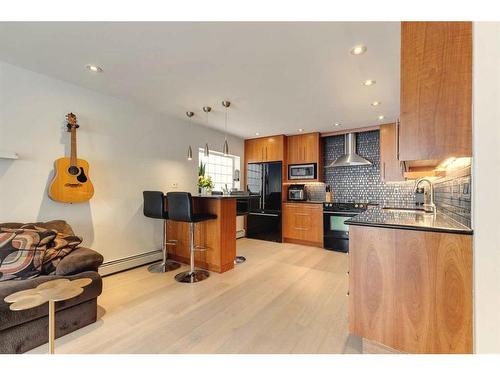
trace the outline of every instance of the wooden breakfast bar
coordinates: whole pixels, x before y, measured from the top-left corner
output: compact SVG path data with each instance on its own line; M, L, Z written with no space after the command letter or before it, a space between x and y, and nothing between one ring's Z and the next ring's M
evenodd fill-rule
M206 251L195 251L195 265L200 268L215 272L222 273L234 268L234 261L236 254L236 198L233 196L226 196L210 195L208 196L193 196L193 209L194 213L208 213L217 215L217 219L200 222L195 225L195 245L202 245L208 248ZM167 236L168 240L178 240L177 244L173 246L168 246L168 257L182 263L189 264L190 257L189 242L189 223L181 222L176 222L169 220L167 226Z

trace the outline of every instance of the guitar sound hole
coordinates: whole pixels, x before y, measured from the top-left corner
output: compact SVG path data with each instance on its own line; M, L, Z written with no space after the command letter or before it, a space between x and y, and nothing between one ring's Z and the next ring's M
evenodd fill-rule
M68 169L69 174L74 175L80 174L79 173L79 168L76 166L70 166Z

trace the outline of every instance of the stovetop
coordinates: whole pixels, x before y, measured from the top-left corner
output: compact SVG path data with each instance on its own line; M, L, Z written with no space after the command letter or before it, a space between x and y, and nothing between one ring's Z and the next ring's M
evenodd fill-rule
M323 210L328 212L332 211L339 212L364 212L368 207L368 203L345 202L324 202L323 205Z

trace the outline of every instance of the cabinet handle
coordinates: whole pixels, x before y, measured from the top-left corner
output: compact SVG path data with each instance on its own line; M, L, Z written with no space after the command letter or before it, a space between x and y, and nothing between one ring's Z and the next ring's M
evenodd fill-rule
M347 290L346 296L349 296L350 294L349 290L348 292Z
M268 156L267 147L266 145L265 158L266 156L266 161L268 161Z
M386 164L384 160L383 165L383 179L385 182L386 178Z
M349 270L348 272L347 270L346 275L349 276L350 272L349 274Z

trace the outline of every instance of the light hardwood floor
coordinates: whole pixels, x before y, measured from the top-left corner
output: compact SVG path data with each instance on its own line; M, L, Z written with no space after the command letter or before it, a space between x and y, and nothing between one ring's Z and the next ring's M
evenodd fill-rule
M361 353L361 339L348 335L347 312L347 255L322 249L291 244L281 244L240 238L237 242L238 254L246 256L246 262L223 274L212 273L209 279L193 285L176 283L173 278L176 271L165 274L151 274L143 267L105 277L103 294L99 298L100 318L96 323L56 340L56 353ZM30 353L45 353L47 349L46 345L35 349Z

